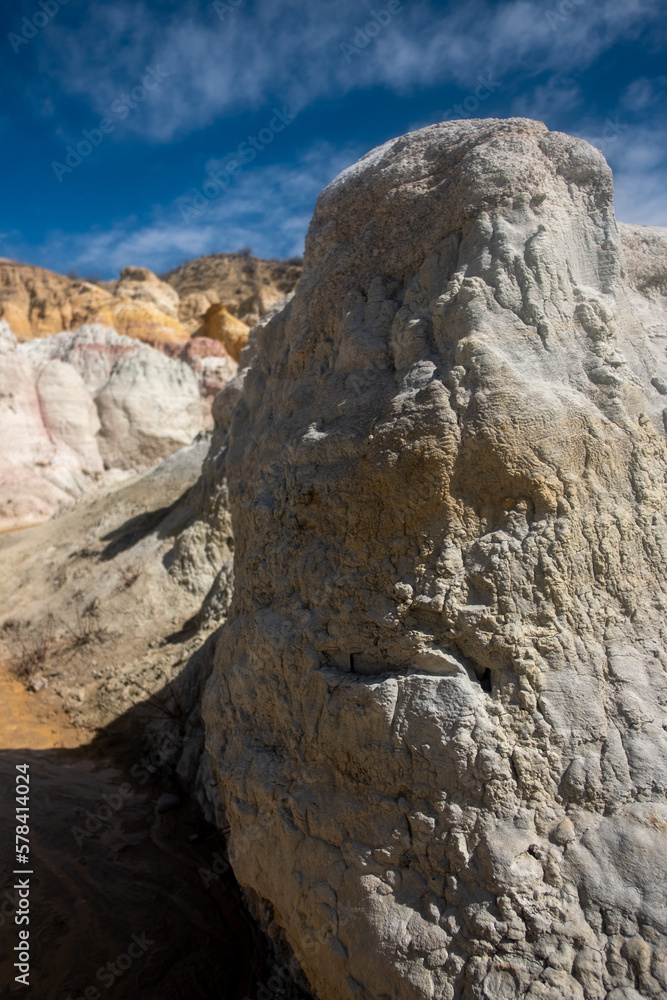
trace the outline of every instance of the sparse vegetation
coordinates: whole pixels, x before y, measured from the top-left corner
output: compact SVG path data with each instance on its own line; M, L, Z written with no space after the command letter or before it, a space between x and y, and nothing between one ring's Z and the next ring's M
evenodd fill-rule
M104 643L108 637L108 629L99 625L97 617L97 610L87 613L87 608L82 615L78 610L75 626L71 626L66 622L62 622L67 634L66 643L71 649L76 650L93 643Z
M100 625L97 616L97 604L94 600L82 611L77 611L76 622L72 625L63 620L58 621L50 614L43 623L36 624L30 621L22 622L15 619L8 619L2 627L8 649L8 657L11 671L17 679L27 683L39 672L45 669L54 653L68 651L72 654L89 645L104 643L109 636L109 629ZM62 627L62 631L57 629L58 624Z
M55 641L55 622L52 616L48 616L46 622L41 628L31 629L31 622L22 623L14 619L7 620L3 626L3 631L8 637L10 648L10 663L13 674L20 680L24 682L30 681L35 674L45 666Z
M118 590L127 590L131 588L139 577L140 575L140 571L132 567L128 568L119 567L119 571L123 581Z

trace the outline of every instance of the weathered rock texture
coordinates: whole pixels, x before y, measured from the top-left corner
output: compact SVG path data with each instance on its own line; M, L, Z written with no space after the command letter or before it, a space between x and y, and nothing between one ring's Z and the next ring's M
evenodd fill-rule
M150 303L157 307L160 311L174 318L178 318L179 296L176 290L170 285L162 281L146 267L125 267L121 272L119 280L115 287L114 294L120 298L130 300L137 300Z
M196 336L201 332L202 337L216 341L222 344L236 362L238 362L241 351L248 341L248 336L251 328L231 314L223 304L213 304L208 309L202 320L202 325Z
M212 406L215 398L222 388L236 376L238 371L238 363L232 357L222 343L205 337L195 337L182 344L169 344L163 343L154 345L171 357L175 357L185 362L192 370L196 377L202 404L202 412L204 427L208 430L213 428Z
M0 530L8 530L42 520L77 497L114 479L117 473L144 470L191 442L206 424L197 378L189 365L100 325L85 325L77 330L18 344L6 322L0 320Z
M0 260L0 315L11 327L18 340L22 341L76 327L88 321L109 297L109 293L96 285L86 281L74 280L43 268L7 260Z
M343 173L319 198L308 239L304 274L292 304L258 333L258 350L234 414L228 466L235 539L235 592L206 701L208 737L231 827L231 857L239 880L269 902L321 1000L359 998L626 1000L667 995L667 869L667 682L664 386L665 350L654 351L631 306L613 208L611 172L596 149L531 120L447 122L392 141Z
M166 281L170 283L180 294L179 319L186 325L204 315L209 305L219 302L224 303L231 313L249 325L253 325L282 298L294 290L302 271L301 264L293 261L264 260L244 254L227 254L223 253L204 256L191 261L161 276Z
M99 322L116 329L122 334L146 341L182 342L188 339L190 333L178 321L179 296L174 288L145 268L128 267L123 270L119 281L100 285L64 276L39 267L0 259L0 316L9 324L19 341L46 336L65 330L73 330L86 323Z
M162 280L147 268L130 266L122 270L118 281L92 282L69 277L35 266L0 258L0 317L7 321L20 342L66 330L73 330L86 323L101 323L129 336L151 343L184 343L192 335L211 337L204 318L211 306L223 302L231 314L227 326L245 332L296 287L302 267L295 263L263 260L244 255L220 254L196 259L170 273ZM219 317L210 328L223 329Z
M621 224L619 230L623 247L631 305L658 357L663 357L667 348L667 229ZM667 395L667 382L660 386L654 382L653 386Z
M100 423L94 403L80 375L72 366L55 359L48 359L36 369L18 352L16 340L6 321L0 320L0 532L37 522L99 480L104 468L97 444Z
M155 342L182 343L188 341L189 333L181 324L169 314L162 311L152 302L138 299L130 300L110 298L90 317L90 322L102 324L115 329L122 335L151 343Z

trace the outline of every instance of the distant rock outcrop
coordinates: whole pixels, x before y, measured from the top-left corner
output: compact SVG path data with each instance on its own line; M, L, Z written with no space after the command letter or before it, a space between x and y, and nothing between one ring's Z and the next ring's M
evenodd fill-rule
M110 298L91 316L89 322L101 324L113 328L122 335L146 342L185 343L189 338L189 332L172 316L162 311L150 301L135 300L131 301L117 298Z
M0 317L6 321L19 341L23 341L76 327L88 321L109 298L109 292L90 282L71 279L43 268L0 259Z
M208 430L213 428L212 406L215 398L222 388L234 378L238 371L238 365L223 344L218 341L199 336L181 344L157 344L156 346L169 356L185 362L193 371L197 380L202 404L204 427Z
M35 266L0 260L0 317L7 321L20 342L76 328L86 323L97 322L114 328L122 334L146 341L184 342L189 338L189 332L178 321L178 294L171 286L163 282L147 269L130 267L124 269L118 282L107 283L104 287L93 283L71 278Z
M16 339L5 320L0 320L0 532L39 522L100 478L104 468L97 444L100 422L96 408L83 380L75 368L56 359L45 361L37 370L18 352Z
M179 295L172 286L162 281L149 269L141 267L126 267L121 271L120 278L114 289L114 295L118 298L128 300L137 300L150 303L163 313L177 320L179 311Z
M216 341L222 344L234 360L238 362L241 351L248 341L248 336L251 328L233 316L223 304L213 304L208 309L203 318L202 325L195 335Z
M64 504L90 490L114 479L119 473L144 470L190 442L205 426L197 380L190 366L101 325L83 326L77 330L18 344L7 323L0 320L2 358L0 408L0 531L43 520Z
M195 308L193 295L206 297L209 305L222 302L232 314L250 326L254 325L275 303L294 290L302 273L302 265L298 263L259 259L245 254L223 254L204 255L160 276L177 290L181 298L179 317L184 324L193 318L193 310L202 306L202 298ZM205 308L196 315L201 316L206 312Z
M179 321L192 334L198 331L205 315L211 305L219 302L219 295L210 289L202 292L191 292L179 301Z
M237 353L236 344L246 336L249 328L293 290L302 271L299 265L244 256L222 254L198 259L169 273L163 281L147 268L131 266L122 269L119 280L95 283L67 277L42 268L0 259L0 318L7 320L19 342L77 328L85 323L101 323L124 335L150 343L184 343L194 334L230 344ZM219 313L214 310L206 321L206 314L220 303L226 311Z
M235 539L235 588L205 705L208 737L230 830L230 857L239 880L251 889L274 933L284 930L320 1000L605 1000L666 996L667 772L666 506L667 454L663 421L667 368L658 313L664 308L663 273L651 262L665 235L624 228L625 258L614 219L611 172L597 149L530 120L446 122L391 141L343 173L321 194L309 232L304 274L291 305L257 333L256 353L234 412L226 465ZM633 304L650 307L650 329L643 329Z
M654 227L620 224L619 227L628 279L630 284L630 297L633 309L658 356L664 356L667 349L667 229ZM667 395L667 383L663 383L664 390Z

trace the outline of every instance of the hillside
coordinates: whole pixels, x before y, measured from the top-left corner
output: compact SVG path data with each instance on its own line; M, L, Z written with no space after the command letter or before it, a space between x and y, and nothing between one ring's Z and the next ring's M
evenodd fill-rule
M92 283L81 280L75 280L47 269L6 259L0 259L0 317L6 320L19 341L75 328L88 321L109 298L109 292Z
M99 322L115 328L119 333L150 342L184 342L193 334L202 335L206 313L213 306L224 305L231 315L251 326L296 286L302 271L300 264L266 260L240 254L216 254L195 259L159 277L144 267L124 267L119 280L98 283L70 277L38 266L0 258L0 318L7 321L20 342L76 328L84 323Z
M302 265L278 260L265 260L242 254L219 253L197 258L159 276L177 290L183 305L188 296L206 295L210 305L221 301L231 313L251 326L276 302L294 289L302 273ZM180 320L189 318L181 311Z

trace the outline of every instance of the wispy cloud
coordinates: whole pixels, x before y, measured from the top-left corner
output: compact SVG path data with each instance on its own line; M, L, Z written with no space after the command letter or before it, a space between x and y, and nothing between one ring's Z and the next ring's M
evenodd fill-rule
M512 103L512 113L517 116L533 118L544 121L558 119L565 115L569 115L584 104L584 95L580 84L571 77L552 75L546 83L538 85L533 89L516 97Z
M667 187L667 113L664 108L667 95L667 77L658 77L651 80L641 76L624 88L617 102L607 109L607 114L584 113L570 131L590 142L602 151L613 170L616 214L619 220L638 224L667 226L667 205L664 192Z
M665 41L667 22L661 0L579 0L566 18L548 16L564 5L558 0L403 0L392 18L357 51L349 52L350 43L387 1L322 0L239 0L220 21L212 4L194 0L159 5L153 0L105 0L77 10L77 18L56 18L31 51L41 60L41 76L28 89L35 117L63 147L81 140L81 128L91 128L140 83L150 65L165 72L164 83L126 117L104 144L127 143L125 164L131 178L137 143L174 144L170 154L181 167L188 152L183 137L216 123L259 112L253 131L270 108L287 106L293 115L332 97L352 108L353 92L366 88L414 97L443 85L443 93L474 94L481 75L503 83L470 115L524 115L598 142L608 130L607 117L624 125L603 148L615 172L619 218L667 225L664 202L667 167L664 157L666 77L639 77L612 97L608 88L591 91L585 73L616 45L637 42L654 49ZM272 165L256 159L193 221L185 221L177 207L189 190L174 190L146 214L137 194L138 213L90 231L51 232L40 247L31 246L23 255L51 267L109 274L132 262L162 270L178 259L250 244L258 254L288 256L299 252L317 194L339 170L367 151L371 127L352 121L358 141L354 148L318 145L299 153L294 146L304 141L297 124L272 147ZM203 184L225 142L219 137L195 154L191 189ZM434 121L433 102L425 101L421 125ZM417 119L423 109L414 101L409 114ZM406 130L412 118L403 118L399 130ZM453 104L466 98L445 96ZM22 253L19 244L6 252ZM0 116L0 131L9 129Z
M318 194L335 175L358 158L362 151L356 148L337 150L326 144L318 144L306 150L293 165L258 167L236 178L233 186L221 197L211 203L206 213L191 223L184 223L177 202L156 208L147 220L129 217L118 222L107 230L75 233L53 232L32 257L38 261L60 260L63 272L74 267L81 273L117 274L127 264L146 266L159 273L181 259L248 246L258 255L289 257L303 252L303 241Z
M659 127L631 127L612 144L605 153L614 173L616 215L619 220L647 225L667 226L667 203L665 199L665 190L667 186L667 120Z
M103 114L125 89L134 85L149 63L159 63L171 74L170 85L126 125L152 141L162 142L207 125L220 116L258 108L280 97L296 111L324 96L340 95L359 87L381 86L400 93L412 88L450 82L465 89L473 85L480 71L535 73L552 69L564 74L582 70L619 39L631 39L660 15L658 0L608 0L601 6L586 0L567 18L553 26L547 18L548 4L540 0L474 0L443 7L428 0L403 0L391 23L359 53L346 60L342 48L371 17L371 3L367 10L355 0L303 4L302 0L258 0L240 5L220 22L211 4L203 9L190 2L169 13L150 9L145 2L119 2L93 7L76 35L62 25L52 25L44 68L66 93L88 98L95 113Z

